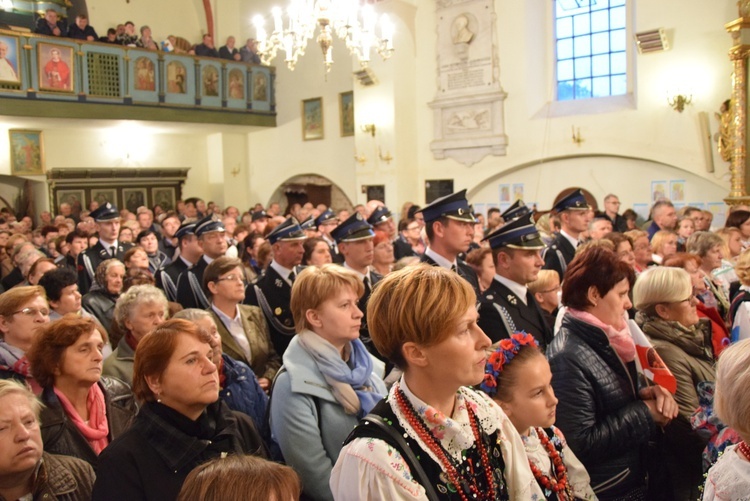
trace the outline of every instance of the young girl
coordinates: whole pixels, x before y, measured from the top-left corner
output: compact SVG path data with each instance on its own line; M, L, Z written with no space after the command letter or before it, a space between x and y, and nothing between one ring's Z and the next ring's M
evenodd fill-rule
M719 360L716 377L716 390L714 402L714 409L721 420L728 426L736 430L742 439L741 443L726 448L721 456L710 470L704 488L703 501L722 500L737 500L746 499L750 490L750 436L750 395L747 391L750 380L750 339L745 339L734 344L723 351Z
M480 388L492 397L502 408L522 438L532 472L548 500L563 501L578 499L593 500L597 498L590 486L590 478L585 468L567 445L561 431L553 426L557 401L551 383L552 376L550 367L537 342L530 334L518 333L501 341L498 348L488 358L485 376Z

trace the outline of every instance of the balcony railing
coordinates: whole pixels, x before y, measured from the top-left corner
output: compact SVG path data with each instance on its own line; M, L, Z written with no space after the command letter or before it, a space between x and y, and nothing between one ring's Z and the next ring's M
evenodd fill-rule
M125 118L274 126L276 112L274 90L275 68L226 60L146 50L96 42L88 42L65 38L49 37L0 30L0 114L40 116L70 116L71 103L86 103L74 107L77 118ZM171 113L165 118L164 111L168 109Z

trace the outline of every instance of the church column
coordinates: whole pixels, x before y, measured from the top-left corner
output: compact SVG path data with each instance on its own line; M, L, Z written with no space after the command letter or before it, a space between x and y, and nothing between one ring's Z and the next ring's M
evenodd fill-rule
M733 38L733 45L729 52L730 59L733 63L731 109L732 116L731 133L731 164L730 168L731 178L730 192L725 202L730 205L745 204L750 201L746 189L746 182L748 173L747 162L747 104L748 82L748 57L750 53L750 1L744 1L740 3L740 17L724 26Z

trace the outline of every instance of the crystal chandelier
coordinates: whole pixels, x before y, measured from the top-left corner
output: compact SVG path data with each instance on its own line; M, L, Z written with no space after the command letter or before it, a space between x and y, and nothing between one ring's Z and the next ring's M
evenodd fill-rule
M285 61L290 70L294 70L299 57L304 56L307 43L315 34L316 27L320 28L316 40L323 53L326 71L330 71L333 62L332 51L333 33L343 40L352 55L356 55L361 65L366 67L370 59L371 50L375 49L384 60L392 56L394 26L387 15L383 14L380 19L379 28L380 37L376 35L377 15L371 5L360 6L360 0L293 0L286 11L287 23L285 28L282 16L282 10L278 7L274 7L271 12L273 19L273 30L269 37L264 27L264 18L258 15L253 18L258 46L258 53L263 64L269 64L275 57L279 48L285 52Z

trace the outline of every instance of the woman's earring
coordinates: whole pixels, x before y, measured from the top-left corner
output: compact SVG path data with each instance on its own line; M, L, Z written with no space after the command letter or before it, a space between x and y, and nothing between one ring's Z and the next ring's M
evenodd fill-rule
M162 401L160 397L160 394L158 393L156 394L157 400L155 400L159 403L163 402Z

